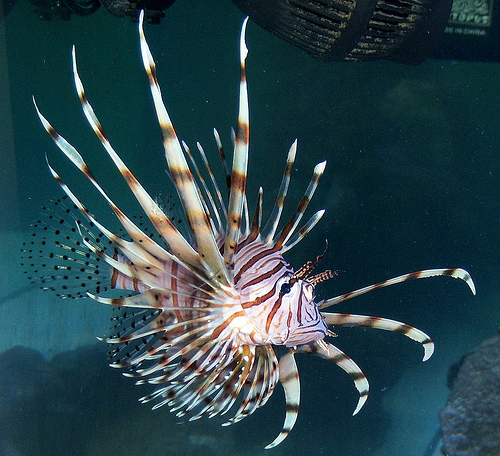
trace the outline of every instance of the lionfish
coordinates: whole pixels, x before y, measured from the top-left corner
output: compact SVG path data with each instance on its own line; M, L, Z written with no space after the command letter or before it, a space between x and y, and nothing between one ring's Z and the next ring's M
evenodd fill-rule
M199 158L195 159L186 144L179 141L162 98L154 61L144 34L142 12L139 19L140 49L162 135L169 175L176 188L188 226L184 234L162 205L148 194L112 147L86 96L77 68L74 46L72 56L75 85L86 119L126 182L156 232L154 236L123 212L111 199L95 178L79 152L58 133L35 106L42 124L60 150L88 179L110 206L127 235L114 233L96 219L47 161L50 171L76 209L88 220L84 224L66 204L59 201L59 211L65 215L58 220L56 211L49 212L49 221L38 223L42 229L60 235L46 263L39 268L45 288L54 289L53 282L75 274L86 293L61 292L63 297L89 296L96 301L122 309L111 335L104 339L111 347L111 367L127 368L126 375L137 379L137 383L156 385L153 392L141 398L142 402L155 402L154 409L166 405L178 416L190 415L190 420L235 412L224 424L235 423L252 414L267 402L279 381L283 387L286 403L286 413L282 430L266 448L275 447L287 437L296 422L300 398L299 374L294 357L296 353L312 353L333 362L350 375L359 393L359 399L353 414L357 414L367 399L369 387L366 377L355 362L329 341L336 336L333 330L339 327L367 327L400 333L424 345L424 362L433 354L434 344L425 333L404 323L380 317L324 312L327 308L370 291L409 280L445 275L464 280L475 295L475 286L468 272L458 268L424 270L403 275L315 303L315 286L337 274L330 270L311 275L323 255L295 270L282 256L299 243L321 219L325 210L319 210L299 228L300 223L325 169L326 162L319 163L314 169L312 177L291 218L278 230L296 154L297 140L291 145L275 203L266 224L262 225L263 189L259 189L254 216L249 216L246 193L249 134L249 113L245 62L248 51L245 42L246 18L241 29L239 107L237 126L233 134L234 152L231 172L226 165L227 206L203 148L198 144ZM108 286L100 281L90 284L103 262L108 266ZM126 290L124 295L109 297L99 293L107 289ZM224 166L226 162L219 134L214 130L215 140ZM33 240L24 250L31 261L37 254ZM274 346L285 347L278 361ZM70 234L62 236L63 225Z

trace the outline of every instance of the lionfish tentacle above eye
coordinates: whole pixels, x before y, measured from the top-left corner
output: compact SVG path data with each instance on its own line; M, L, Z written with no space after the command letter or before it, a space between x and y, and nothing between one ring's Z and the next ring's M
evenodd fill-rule
M219 133L214 129L215 142L223 167L225 185L219 186L204 149L197 143L198 155L178 138L162 98L154 61L143 31L144 12L139 18L140 49L162 135L168 172L175 186L188 225L185 230L178 229L167 209L148 194L111 145L87 97L77 69L75 48L72 53L74 81L85 117L154 229L130 218L119 208L92 174L82 155L56 131L35 105L39 118L56 145L90 182L114 213L121 227L118 231L111 230L98 221L48 162L50 172L74 205L75 214L60 200L37 225L44 232L24 250L34 273L38 274L44 288L59 291L53 282L63 282L61 296L68 298L87 296L116 309L110 336L101 339L110 344L111 367L128 369L123 375L137 379L135 383L153 385L154 390L141 398L140 402L152 402L154 410L165 405L179 417L189 415L191 420L230 413L225 425L237 423L264 405L280 382L285 393L286 411L282 430L266 448L273 448L286 438L297 420L300 398L300 386L295 354L310 353L334 362L352 378L360 396L353 414L360 410L368 396L368 381L357 364L329 341L336 327L367 327L400 333L422 344L426 361L433 352L433 341L423 332L404 323L379 317L321 312L326 308L373 290L409 280L437 276L447 276L463 279L475 295L475 286L468 272L461 269L430 269L403 275L319 302L314 301L316 286L338 274L329 270L310 276L325 252L295 271L282 255L301 241L323 216L324 210L316 211L304 225L299 226L326 166L326 161L316 165L311 180L290 219L283 223L281 219L297 151L297 139L291 145L273 209L263 226L263 188L259 188L254 213L250 220L246 191L249 138L249 112L245 64L247 53L245 34L248 18L243 23L240 38L240 81L238 122L233 135L234 146L232 167L229 171ZM42 255L47 247L53 249L39 267L33 258ZM278 359L273 345L285 346L284 354ZM227 207L222 194L226 186L229 193ZM77 218L78 211L86 217L86 223ZM67 286L70 280L78 280L78 286Z
M310 281L309 277L310 275L318 265L321 260L323 259L327 252L328 248L328 242L326 242L325 251L317 256L315 261L307 261L304 265L294 272L294 279L301 279Z

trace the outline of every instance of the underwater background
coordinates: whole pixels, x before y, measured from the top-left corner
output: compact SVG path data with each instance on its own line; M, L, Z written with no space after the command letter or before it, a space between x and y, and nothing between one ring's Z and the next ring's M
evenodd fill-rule
M222 428L216 419L182 424L164 408L153 411L136 401L148 391L107 366L106 345L95 339L108 333L111 310L90 300L61 300L29 283L20 264L22 244L31 236L30 223L39 216L40 207L63 193L48 172L45 154L80 196L89 191L89 184L65 161L39 123L32 102L32 94L55 127L82 152L99 179L125 209L137 210L84 118L72 81L70 50L75 43L79 68L87 93L116 150L152 195L166 196L174 193L167 177L160 134L139 53L137 24L111 16L102 8L89 17L74 17L69 21L41 21L35 16L32 3L20 0L0 24L0 402L0 456L71 455L201 455L248 455L431 456L430 443L439 427L438 414L448 398L446 379L449 366L497 332L500 325L500 68L499 64L429 60L414 68L390 62L321 64L250 23L247 35L250 108L250 158L247 194L252 208L260 185L264 187L264 207L270 208L279 185L289 145L298 137L298 151L287 207L290 212L308 183L313 166L326 158L329 164L310 209L328 209L320 224L286 257L296 268L322 252L327 238L330 248L320 267L342 270L340 276L316 288L320 300L398 275L423 268L462 267L470 271L479 292L475 298L462 281L436 278L396 285L341 304L335 311L386 317L406 322L428 333L436 343L436 353L423 364L421 346L400 335L361 328L339 329L335 344L358 363L371 383L370 397L359 415L351 417L358 396L350 378L335 365L311 356L297 356L302 389L299 419L290 436L274 450L262 450L279 431L284 415L284 400L280 386L265 407L235 426ZM229 0L177 0L160 25L146 25L146 34L154 55L165 101L179 136L193 147L200 141L216 166L217 154L211 131L217 126L228 151L231 144L230 127L236 125L238 80L238 35L243 16ZM89 206L100 217L112 219L103 201L94 198Z

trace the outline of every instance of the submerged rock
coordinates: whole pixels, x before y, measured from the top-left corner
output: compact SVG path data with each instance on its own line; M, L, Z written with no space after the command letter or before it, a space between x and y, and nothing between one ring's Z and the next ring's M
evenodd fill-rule
M32 349L16 346L4 352L0 353L0 416L5 417L9 415L14 409L18 409L20 404L34 399L52 380L52 372L47 361L42 354ZM1 424L3 428L7 420L3 419Z
M44 393L49 390L54 381L55 375L49 363L43 355L35 350L28 348L16 346L0 354L0 456L22 456L34 454L38 451L38 434L35 424L39 422L38 404Z
M149 390L145 387L142 392L118 370L109 368L107 361L107 345L101 343L61 353L49 360L37 351L23 347L15 347L0 353L0 456L101 456L105 455L140 456L158 455L165 456L242 456L246 450L238 447L232 433L223 433L219 422L187 422L182 426L177 425L179 420L166 409L154 411L149 407L139 403L138 398Z
M500 335L487 340L474 352L465 356L454 383L453 389L446 406L441 411L439 416L442 430L442 453L446 456L500 456Z

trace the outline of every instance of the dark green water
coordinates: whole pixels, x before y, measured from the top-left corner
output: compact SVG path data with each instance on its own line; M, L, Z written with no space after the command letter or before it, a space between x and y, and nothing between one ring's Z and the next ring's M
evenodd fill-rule
M0 135L1 183L0 218L2 351L18 344L38 350L48 359L26 358L24 371L0 381L0 405L8 402L13 390L27 392L17 414L9 413L1 431L0 455L211 455L276 454L421 456L438 424L436 414L446 401L446 370L461 356L495 333L500 325L500 193L500 66L493 64L429 61L415 68L382 61L368 64L321 64L250 24L247 39L250 52L247 62L251 116L251 141L248 192L251 208L260 185L268 208L274 200L288 148L296 137L300 143L289 199L289 210L300 197L317 162L328 159L327 171L311 207L328 209L324 218L309 236L286 257L296 268L323 251L326 238L330 247L321 267L344 270L339 277L317 288L322 299L413 270L438 267L463 267L472 274L479 292L474 299L463 282L440 278L395 286L342 304L337 311L388 317L412 324L434 337L437 352L425 365L420 362L422 348L401 336L360 329L343 329L335 342L362 367L373 389L365 407L356 417L351 417L357 398L351 382L341 370L320 359L298 356L302 390L301 410L295 429L282 445L268 453L261 450L279 431L285 411L280 387L265 407L233 428L220 428L216 422L177 425L166 409L153 412L135 401L146 392L107 367L103 348L63 354L102 335L108 323L99 306L88 301L60 303L30 289L19 265L19 249L42 205L61 192L47 170L45 154L81 195L88 191L89 185L64 161L40 125L31 102L32 94L55 127L78 147L104 185L127 208L128 197L82 115L73 86L70 63L70 46L75 43L80 71L89 96L115 148L152 195L173 192L165 174L161 140L139 54L136 24L109 16L103 9L91 16L64 22L40 22L27 1L20 0L0 27ZM229 151L230 129L236 122L238 79L238 35L242 16L229 0L194 1L178 0L160 26L146 26L146 33L156 59L163 93L179 136L194 147L198 139L216 160L211 129L217 126ZM108 210L91 193L93 211L108 217Z

